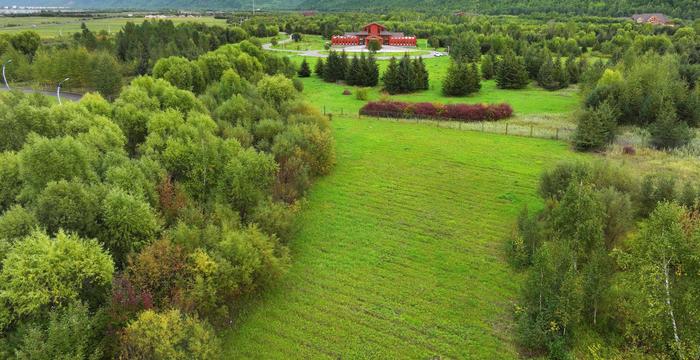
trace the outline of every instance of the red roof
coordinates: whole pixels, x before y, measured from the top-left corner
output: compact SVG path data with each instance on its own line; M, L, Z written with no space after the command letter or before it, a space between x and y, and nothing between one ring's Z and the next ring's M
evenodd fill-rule
M377 25L379 27L380 31L385 30L386 30L386 27L382 25L375 22L367 24L363 28L363 30L368 31L369 27L372 25Z

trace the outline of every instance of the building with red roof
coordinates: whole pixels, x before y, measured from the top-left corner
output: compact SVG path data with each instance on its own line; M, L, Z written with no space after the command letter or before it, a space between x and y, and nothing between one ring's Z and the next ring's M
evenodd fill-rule
M363 27L363 30L358 32L350 32L343 35L332 36L331 41L332 45L366 45L372 40L378 40L382 45L403 46L416 46L416 36L407 36L400 32L391 32L386 30L386 27L377 23L371 23Z

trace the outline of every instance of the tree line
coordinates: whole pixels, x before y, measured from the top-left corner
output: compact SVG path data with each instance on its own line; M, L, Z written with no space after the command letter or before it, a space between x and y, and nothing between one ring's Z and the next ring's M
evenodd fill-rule
M288 247L296 205L314 179L327 173L334 163L334 148L327 120L303 101L287 68L272 60L256 44L245 42L223 46L192 61L176 57L160 59L154 66L156 76L137 76L111 103L97 94L86 94L81 101L58 104L48 97L16 91L0 93L0 320L0 357L48 359L157 358L218 359L223 357L217 330L229 326L243 299L262 290L287 270L290 260ZM193 83L178 74L193 74L201 70L202 83Z
M589 348L586 356L597 358L627 358L666 357L684 359L697 358L700 341L700 318L695 310L700 292L700 253L698 211L698 188L691 182L678 184L673 174L649 175L639 179L618 165L605 162L587 163L562 163L542 174L538 191L547 205L539 211L523 208L507 247L512 264L525 272L526 280L515 308L518 338L521 344L533 353L545 354L554 359L565 359L576 356L571 350L581 336L599 339L597 345Z

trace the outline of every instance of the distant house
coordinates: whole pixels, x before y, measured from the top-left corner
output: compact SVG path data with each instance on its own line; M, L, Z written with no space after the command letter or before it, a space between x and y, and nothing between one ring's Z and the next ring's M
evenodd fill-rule
M343 35L332 36L331 41L332 45L367 45L371 40L376 39L383 45L402 46L416 46L416 36L407 36L400 32L388 32L384 26L376 23L371 23L363 27L363 30L358 32L350 32Z
M658 13L649 13L645 14L636 14L632 15L632 19L636 22L641 24L646 23L656 25L667 25L670 21L664 14Z

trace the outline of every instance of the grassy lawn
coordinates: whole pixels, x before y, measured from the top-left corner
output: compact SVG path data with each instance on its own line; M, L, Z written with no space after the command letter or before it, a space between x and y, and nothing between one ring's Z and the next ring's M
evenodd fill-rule
M74 33L80 31L81 24L85 22L89 29L94 32L98 32L104 30L113 33L117 32L128 22L140 23L146 20L143 15L135 16L131 17L121 17L89 19L70 17L0 17L0 33L14 33L26 30L34 30L43 38L53 38L61 36L70 36ZM205 17L183 18L176 17L166 19L175 22L173 23L194 22L205 23L209 25L217 24L223 26L227 25L225 19L216 19L213 17Z
M415 124L336 117L333 126L337 143L338 163L332 174L315 184L298 219L300 231L290 245L294 264L287 275L248 306L226 338L227 358L302 359L405 359L458 358L510 359L518 356L513 340L511 310L521 279L505 262L503 243L521 206L526 203L536 208L541 206L534 190L542 168L572 155L563 142L466 132Z
M299 50L324 50L324 44L329 41L324 39L319 35L303 35L301 41L297 42L282 43L272 46L276 49ZM277 40L283 40L287 38L286 36L280 36Z
M430 75L430 89L411 94L391 96L397 100L416 102L469 103L496 103L507 102L513 107L516 115L521 116L546 115L568 115L578 108L579 97L575 87L557 91L547 91L532 84L525 89L519 90L503 90L497 88L494 80L482 81L482 88L479 93L465 97L445 97L441 94L442 80L444 78L449 61L448 57L424 59ZM303 78L304 92L309 100L321 109L325 106L328 112L339 113L356 114L365 102L357 99L353 95L347 96L342 95L344 89L356 90L352 87L324 82L314 75L309 78ZM380 86L370 89L369 100L378 100L381 96ZM386 67L389 61L379 61L381 74ZM312 58L306 58L313 69L317 59ZM291 57L296 63L301 63L302 57Z

